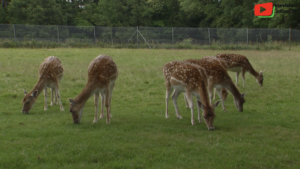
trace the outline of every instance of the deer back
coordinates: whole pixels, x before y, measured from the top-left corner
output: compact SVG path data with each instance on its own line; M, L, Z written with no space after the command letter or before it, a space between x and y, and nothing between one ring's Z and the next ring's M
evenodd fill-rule
M195 64L185 62L181 62L181 64L177 66L177 67L170 76L170 77L175 80L171 82L173 86L174 85L182 85L192 92L194 92L193 91L198 93L199 88L205 88L206 91L207 83L207 77L206 73L203 69L203 68Z
M100 79L101 79L105 81L116 80L116 79L118 75L118 70L116 65L112 58L106 55L101 55L97 57L92 61L91 61L88 67L88 81L97 81Z
M48 56L50 57L45 58L44 62L40 65L39 70L39 76L40 80L41 78L46 80L55 81L57 77L58 76L62 76L64 71L63 67L60 60L57 57L53 56Z
M210 59L207 58L203 59L189 59L184 61L195 64L203 68L203 69L206 73L209 79L209 81L213 81L215 83L222 83L222 82L227 80L231 80L231 79L226 70L217 60L213 59Z
M183 64L183 62L181 61L173 61L166 63L163 67L163 72L165 79L166 82L170 82L171 74L175 71L178 66Z
M217 54L216 57L221 60L223 60L226 64L228 68L238 67L242 67L246 70L249 70L251 65L249 61L245 56L238 54L233 54L223 53L221 54Z

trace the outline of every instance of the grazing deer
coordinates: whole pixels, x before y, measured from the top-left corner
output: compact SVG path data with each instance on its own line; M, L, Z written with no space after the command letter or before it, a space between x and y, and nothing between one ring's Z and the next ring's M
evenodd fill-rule
M213 97L213 89L215 88L218 94L221 99L222 107L224 111L227 111L225 107L224 102L222 95L222 88L226 88L228 90L233 94L234 98L234 102L238 110L238 111L242 112L243 110L243 105L245 101L244 96L246 95L244 94L240 94L240 93L232 81L226 70L220 63L220 62L215 59L212 57L205 57L201 59L191 59L185 60L185 62L192 63L197 65L203 68L206 73L208 77L208 90L210 99L210 103L212 103Z
M118 70L116 65L112 58L108 56L104 55L100 55L91 62L88 67L88 80L86 85L80 94L74 99L69 99L70 105L70 111L72 114L74 124L75 123L80 123L81 118L84 106L89 97L94 94L95 110L95 114L93 123L96 123L98 120L98 114L99 92L102 100L101 113L100 118L103 118L103 107L105 104L106 110L106 123L109 125L111 116L111 99L112 93L116 80L118 76Z
M165 79L166 91L166 113L165 115L168 119L168 102L172 89L176 89L172 97L176 113L177 118L182 119L179 112L177 105L177 99L181 92L185 92L189 105L190 110L191 108L191 122L194 126L194 116L192 95L195 95L197 97L198 115L198 121L201 122L200 112L200 108L203 109L203 116L205 120L207 126L209 130L215 129L213 123L215 116L214 107L217 107L220 101L217 102L213 105L210 104L207 89L207 78L206 74L202 68L196 65L188 63L178 61L174 61L166 64L163 68L164 75Z
M216 62L220 64L226 71L227 69L227 64L222 60L215 58L217 57L213 57L205 56L207 57L203 57L202 60L204 60L208 62ZM226 89L227 88L222 87L221 92L222 93L220 97L219 95L220 99L222 99L224 101L228 100L227 99L228 93ZM213 99L215 99L215 94L217 93L216 88L214 94ZM186 104L186 108L187 106L187 102L185 98Z
M40 93L44 90L44 100L45 98L44 110L47 110L47 87L52 89L51 90L51 107L53 104L53 96L55 97L55 101L57 104L57 98L60 106L60 110L63 111L64 109L61 102L59 90L59 83L61 79L63 76L63 72L64 70L60 60L56 57L54 56L50 56L46 58L45 58L44 62L40 65L39 70L39 78L37 83L32 91L28 93L23 89L25 95L22 101L23 104L22 113L29 113L35 102Z
M221 60L222 60L226 63L228 72L229 71L236 72L236 85L238 85L238 78L240 73L242 73L243 87L245 86L245 72L248 72L253 75L256 79L257 83L261 86L263 85L263 73L262 69L260 72L255 71L249 61L245 56L237 54L231 54L223 53L221 54L217 54L216 57Z

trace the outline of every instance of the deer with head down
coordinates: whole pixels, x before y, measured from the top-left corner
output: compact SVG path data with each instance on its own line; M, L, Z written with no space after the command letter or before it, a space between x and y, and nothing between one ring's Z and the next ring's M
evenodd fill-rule
M94 94L95 110L95 114L93 123L96 123L98 120L98 112L99 92L102 100L101 113L100 118L104 118L103 111L104 104L106 108L106 123L109 124L111 116L111 100L112 92L114 88L115 82L118 76L118 70L116 65L112 58L108 56L104 55L100 55L91 62L88 67L88 77L87 84L79 95L74 99L69 99L70 105L70 112L72 113L73 123L80 123L81 117L82 117L83 109L87 100Z
M54 103L53 97L55 97L55 103L57 103L57 98L60 106L60 110L63 111L64 109L61 102L59 88L59 83L61 79L63 76L63 72L64 70L60 60L56 57L54 56L50 56L46 58L45 58L44 62L40 65L39 70L39 78L37 83L32 91L28 93L23 89L25 95L22 101L23 106L22 111L22 113L29 113L35 103L37 98L42 91L44 90L44 100L45 98L44 110L48 110L47 103L47 88L51 88L51 107Z
M223 60L219 59L215 58L217 57L211 57L207 56L200 59L207 62L215 62L220 64L220 66L222 66L226 71L227 69L227 65ZM226 101L228 94L228 90L227 92L226 88L222 87L221 90L221 95L219 95L220 98L223 102ZM215 90L213 98L214 100L216 96L215 96L217 92L215 87ZM187 105L187 101L186 103L186 107L188 107ZM186 102L186 97L185 100Z
M263 71L257 72L252 66L249 61L245 56L237 54L233 54L224 53L220 54L217 54L216 57L217 58L224 61L226 64L228 72L229 71L236 72L236 85L238 85L238 79L240 72L242 77L243 83L243 88L245 85L245 72L248 72L256 78L257 83L261 86L263 85Z
M194 64L187 63L178 61L174 61L166 64L163 68L164 75L165 79L166 91L166 118L168 118L168 102L170 94L173 89L175 90L172 96L173 103L175 108L177 118L182 119L179 112L177 105L177 99L181 92L185 92L189 106L191 110L191 122L193 126L195 124L194 120L194 116L192 95L196 96L197 100L198 112L198 121L201 122L200 112L200 108L203 109L203 116L209 131L214 129L214 124L213 126L215 115L214 108L217 107L220 101L219 101L212 105L209 100L207 89L208 82L208 78L205 72L201 67Z
M208 89L210 100L211 104L212 103L213 97L213 89L215 88L218 94L221 99L222 107L224 111L227 111L225 107L224 102L222 95L222 88L225 88L231 92L234 97L234 102L237 109L241 112L243 111L243 105L245 102L245 98L244 100L245 93L241 94L232 81L226 70L218 60L213 57L205 56L207 57L205 57L201 59L191 59L185 60L185 62L192 63L198 65L203 68L206 73L208 77Z

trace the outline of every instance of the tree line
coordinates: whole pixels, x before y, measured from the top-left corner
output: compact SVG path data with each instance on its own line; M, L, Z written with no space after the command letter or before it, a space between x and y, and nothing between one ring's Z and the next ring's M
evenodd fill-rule
M145 27L189 27L238 28L300 28L300 0L273 0L273 4L293 4L295 7L277 7L275 11L280 11L280 13L275 13L275 17L266 19L258 18L254 16L254 4L270 2L267 0L0 0L1 4L0 11L0 24L14 24L37 25L59 25L82 26L95 26L126 27L136 26Z

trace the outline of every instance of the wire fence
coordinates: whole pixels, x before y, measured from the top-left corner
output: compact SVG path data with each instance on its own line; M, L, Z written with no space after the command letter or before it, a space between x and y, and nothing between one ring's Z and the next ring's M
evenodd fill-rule
M288 43L295 42L300 42L300 30L284 28L286 29L274 29L256 28L252 29L244 28L194 28L172 27L110 27L88 26L71 26L49 25L46 26L36 25L0 24L0 40L29 41L33 40L36 41L47 41L60 43L75 42L95 43L99 42L112 45L116 45L120 44L124 46L129 44L138 46L145 43L150 48L155 44L165 44L173 46L176 44L184 44L211 45L212 43L231 44L252 44L270 42L284 42Z

